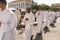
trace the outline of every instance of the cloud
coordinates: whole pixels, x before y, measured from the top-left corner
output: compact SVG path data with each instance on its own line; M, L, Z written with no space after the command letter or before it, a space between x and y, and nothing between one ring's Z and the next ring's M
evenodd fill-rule
M43 4L41 3L45 4L50 5L53 3L60 3L60 0L33 0L39 4Z

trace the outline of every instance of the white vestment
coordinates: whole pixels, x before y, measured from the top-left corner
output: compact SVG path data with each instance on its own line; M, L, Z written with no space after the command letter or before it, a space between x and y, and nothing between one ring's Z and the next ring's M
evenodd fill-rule
M49 12L50 15L49 16L50 24L54 22L56 14L55 16L55 12Z
M35 19L33 14L32 13L31 11L30 13L26 13L24 17L24 21L23 21L25 24L25 30L23 35L25 39L26 40L30 40L32 35L32 29ZM30 20L26 22L25 19L28 18Z
M57 14L57 18L60 17L60 12L56 12Z
M14 13L7 9L6 9L0 13L0 20L1 24L0 29L0 40L16 40L16 35L15 30L17 29L15 29L17 26L17 21L16 17Z
M41 33L42 29L42 26L43 16L41 11L37 11L36 13L37 23L37 33Z
M43 11L43 22L44 20L43 27L49 26L48 25L48 18L49 16L48 11Z

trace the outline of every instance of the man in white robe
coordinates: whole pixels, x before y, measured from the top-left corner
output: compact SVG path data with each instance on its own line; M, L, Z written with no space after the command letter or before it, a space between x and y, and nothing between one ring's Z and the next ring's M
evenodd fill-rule
M56 15L55 16L55 12L51 11L48 13L50 14L49 19L50 17L50 26L55 27L54 23Z
M16 40L16 32L15 34L16 30L15 28L17 27L17 19L15 14L8 9L6 9L6 4L7 4L6 0L0 0L0 10L1 8L0 15L0 40Z
M32 13L30 8L27 8L27 13L25 14L24 19L23 21L26 25L25 25L25 31L24 34L25 34L25 38L26 40L32 40L32 32L33 30L32 30L33 24L34 24L35 20L33 13ZM26 20L28 21L26 22ZM27 19L28 19L28 20Z
M49 16L48 11L44 10L43 11L43 23L44 21L43 25L43 29L45 33L50 31L48 27L48 20Z
M37 35L41 34L40 35L42 34L42 25L43 19L43 15L41 10L39 10L36 12L37 24Z

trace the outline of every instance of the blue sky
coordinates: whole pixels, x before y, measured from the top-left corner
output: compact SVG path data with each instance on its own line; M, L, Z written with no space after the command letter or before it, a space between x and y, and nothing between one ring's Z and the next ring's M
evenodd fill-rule
M38 3L39 4L43 4L41 3L45 4L50 5L53 3L60 3L60 0L32 0L34 1ZM13 1L15 0L6 0L9 2Z

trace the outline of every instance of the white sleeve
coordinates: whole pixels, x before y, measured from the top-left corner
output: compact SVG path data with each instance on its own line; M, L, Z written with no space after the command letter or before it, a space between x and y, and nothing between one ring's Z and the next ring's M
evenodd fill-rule
M16 15L13 14L11 17L10 24L10 28L5 28L4 32L10 31L16 28L17 26L17 19Z
M12 15L11 22L11 29L13 29L17 27L17 19L16 15Z

